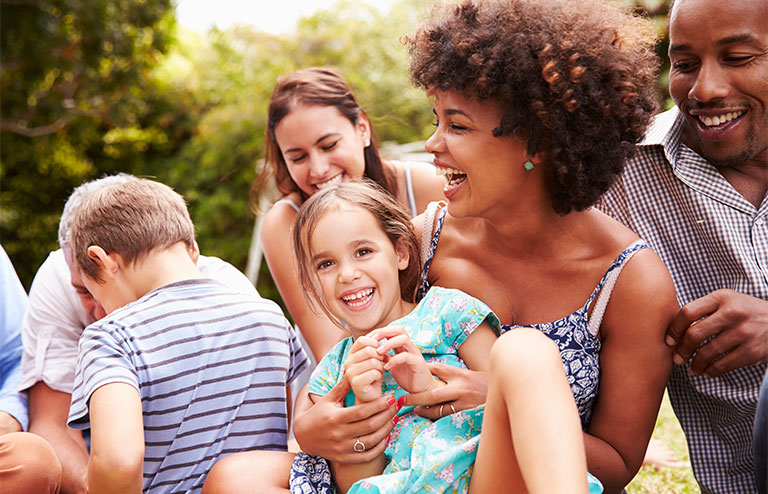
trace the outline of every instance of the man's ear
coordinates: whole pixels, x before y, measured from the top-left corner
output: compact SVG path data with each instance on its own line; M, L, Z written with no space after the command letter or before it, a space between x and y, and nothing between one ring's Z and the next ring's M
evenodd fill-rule
M91 245L87 249L88 256L98 264L103 275L108 278L113 278L119 269L119 265L116 252L112 255L106 253L103 248L95 245Z
M398 261L398 270L402 271L409 267L410 257L407 241L404 237L399 237L396 243L395 249Z

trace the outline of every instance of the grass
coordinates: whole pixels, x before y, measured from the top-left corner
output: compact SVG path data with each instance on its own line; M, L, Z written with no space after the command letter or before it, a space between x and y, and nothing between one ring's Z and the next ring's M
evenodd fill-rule
M650 466L643 466L626 490L630 494L699 494L700 490L693 476L690 466L683 468L664 468L656 469ZM665 442L680 459L689 462L689 455L686 442L681 428L672 410L668 397L665 393L653 436Z

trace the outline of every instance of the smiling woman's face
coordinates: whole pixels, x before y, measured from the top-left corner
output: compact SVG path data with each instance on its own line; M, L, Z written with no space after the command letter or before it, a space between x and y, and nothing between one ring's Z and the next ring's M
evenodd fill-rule
M365 165L364 149L370 141L370 126L366 117L361 114L357 124L353 124L333 106L309 105L298 105L276 125L274 134L292 179L305 194L311 195L323 187L352 179L360 178L364 175Z

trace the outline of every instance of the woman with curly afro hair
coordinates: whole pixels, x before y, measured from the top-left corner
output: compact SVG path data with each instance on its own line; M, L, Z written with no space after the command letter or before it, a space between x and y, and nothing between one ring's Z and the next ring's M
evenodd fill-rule
M423 284L462 289L487 303L511 330L521 326L538 328L557 344L580 416L589 471L600 479L607 493L621 492L640 467L652 432L672 362L663 335L677 309L672 281L661 260L632 232L592 207L622 170L657 108L655 36L650 23L605 0L542 1L538 0L477 0L436 6L427 22L405 40L411 55L411 78L432 97L437 129L426 145L437 168L445 173L447 206L438 209L435 222L420 222L430 242ZM518 448L506 417L486 415L470 490L492 492L509 467L508 457ZM438 374L449 385L430 396L409 396L408 404L452 403L457 410L475 405L485 397L472 398L464 389L485 390L485 383L469 372ZM515 403L505 388L502 361L492 361L486 402ZM506 355L508 345L503 334L495 345L493 357Z
M657 60L654 54L655 35L648 22L605 0L463 0L435 5L428 19L404 40L411 54L411 79L432 98L436 130L425 146L439 171L449 180L443 191L448 203L434 203L414 221L422 240L424 264L421 295L432 285L460 289L485 302L499 316L504 331L490 352L488 373L430 363L432 373L447 384L427 392L407 395L398 406L415 406L417 413L432 419L487 404L469 492L583 492L587 483L575 480L573 464L562 460L561 450L581 454L581 468L599 478L607 494L621 492L641 466L672 363L663 335L677 308L672 281L663 263L633 232L591 207L615 179L642 136L657 105L654 91ZM385 451L395 406L385 399L345 408L342 403L350 385L342 383L310 407L301 395L297 404L293 431L303 451L341 463L368 463ZM540 351L518 336L531 334L531 329L553 348L557 373L543 373L532 357ZM269 460L253 478L287 487L286 462ZM549 406L559 380L564 383L568 406ZM576 432L559 428L563 415L572 414ZM317 480L331 482L319 465L308 473ZM526 418L543 426L520 429ZM527 383L534 386L525 393L515 392ZM280 474L261 475L272 467Z

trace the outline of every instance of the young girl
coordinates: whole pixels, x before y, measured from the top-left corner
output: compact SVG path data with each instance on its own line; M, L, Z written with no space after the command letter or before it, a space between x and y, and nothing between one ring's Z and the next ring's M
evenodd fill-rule
M310 303L318 306L335 323L351 335L334 346L317 367L309 382L310 398L315 402L346 377L352 388L344 403L349 407L386 396L396 400L409 393L419 393L445 385L430 373L427 360L482 371L489 371L489 354L498 334L499 320L485 304L457 290L433 287L417 305L413 302L420 269L418 244L408 215L391 196L370 182L347 183L315 193L299 211L294 227L293 243L299 266L299 278ZM547 406L568 411L554 423L538 423L537 413L512 415L507 404L485 413L484 405L457 413L451 404L439 405L440 418L435 422L415 414L412 407L401 407L384 453L369 462L358 464L330 462L335 485L342 492L467 492L484 413L510 415L506 420L511 429L537 435L543 425L556 432L556 448L548 448L544 432L540 442L514 444L517 457L526 461L541 454L531 468L511 457L511 471L521 471L517 486L514 477L497 480L500 486L544 492L587 492L585 455L577 413L553 344L552 351L540 357L551 359L560 375ZM299 452L295 460L290 490L307 493L315 458ZM515 390L517 400L532 392L525 387L550 386L548 382L531 381ZM515 434L482 439L509 443ZM368 446L358 438L351 447L362 453ZM557 476L539 464L558 465ZM592 492L603 492L597 482Z

